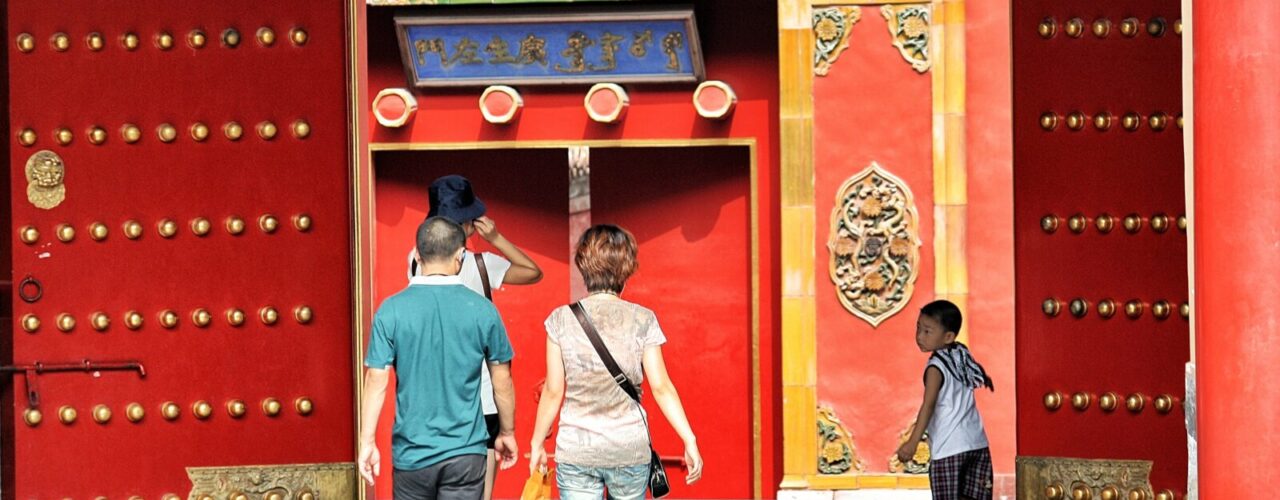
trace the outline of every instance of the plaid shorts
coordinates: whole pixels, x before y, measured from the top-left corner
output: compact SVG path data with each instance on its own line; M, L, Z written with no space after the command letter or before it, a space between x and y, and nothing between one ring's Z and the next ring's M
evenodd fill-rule
M983 448L936 460L931 461L929 473L932 496L933 500L991 500L993 496L993 469L989 449Z

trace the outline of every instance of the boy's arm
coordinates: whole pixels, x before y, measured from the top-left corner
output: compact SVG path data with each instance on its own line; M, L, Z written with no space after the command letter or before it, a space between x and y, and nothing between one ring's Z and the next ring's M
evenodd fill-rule
M923 402L917 416L916 423L911 434L903 445L898 449L898 458L900 462L906 463L913 457L920 441L933 415L938 397L943 381L943 376L940 370L934 366L929 366L925 373L925 389Z
M477 232L506 258L512 265L503 280L504 284L522 285L537 283L542 277L542 272L539 266L521 250L498 231L493 220L487 217L481 217L474 221Z

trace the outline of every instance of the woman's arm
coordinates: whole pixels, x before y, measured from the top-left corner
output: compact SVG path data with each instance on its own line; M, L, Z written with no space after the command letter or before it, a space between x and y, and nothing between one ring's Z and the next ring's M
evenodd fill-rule
M564 398L565 384L565 373L559 345L548 339L546 345L546 360L547 364L546 377L537 410L534 430L530 443L530 469L531 473L541 467L545 467L547 459L544 443L559 411Z
M696 439L682 406L678 393L667 372L660 345L652 345L645 348L642 361L645 377L657 403L667 420L685 444L685 459L687 470L686 483L691 484L699 480L701 476L703 463L697 448Z

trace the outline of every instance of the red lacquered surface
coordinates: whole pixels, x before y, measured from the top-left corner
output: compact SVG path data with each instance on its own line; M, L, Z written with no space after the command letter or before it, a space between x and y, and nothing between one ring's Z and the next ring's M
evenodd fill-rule
M1195 13L1195 218L1197 354L1200 498L1240 498L1264 496L1280 487L1277 477L1271 474L1241 476L1231 467L1243 458L1273 462L1280 443L1274 433L1252 430L1276 428L1278 416L1273 410L1280 391L1274 384L1280 347L1276 340L1277 318L1272 312L1278 285L1273 277L1280 268L1274 246L1278 238L1274 221L1279 212L1276 156L1280 153L1280 136L1271 116L1278 104L1276 90L1280 80L1275 64L1280 38L1270 27L1280 18L1280 7L1272 3L1235 1L1209 7L1197 6Z
M345 9L343 2L135 2L125 9L112 2L24 1L7 4L9 33L33 33L37 50L25 55L9 42L10 128L32 127L40 135L35 147L22 147L10 136L13 225L39 227L41 242L28 246L12 237L14 276L34 275L44 283L44 297L34 305L15 300L15 314L36 313L44 323L38 333L13 336L13 357L18 362L135 359L147 365L147 379L122 373L48 375L40 379L44 422L33 429L22 422L23 397L14 402L11 475L5 478L6 498L158 497L190 490L184 467L350 461L353 445L351 314ZM23 165L33 152L48 148L65 159L67 199L53 210L39 210L27 202ZM90 327L88 316L98 310L110 314L111 326L101 334ZM259 405L265 397L279 398L285 409L274 419L264 415ZM124 327L123 314L130 309L143 313L146 325L135 332ZM93 422L90 411L96 404L107 404L115 415L105 426ZM78 324L71 334L54 329L55 316L64 312L74 315ZM209 420L195 420L190 409L196 400L207 400L215 410ZM125 418L125 406L133 401L144 405L147 417L136 425ZM168 400L179 404L184 412L175 422L162 419L159 406ZM231 419L224 406L231 399L243 399L249 411L242 419ZM73 224L78 234L69 245L53 238L59 223ZM181 316L176 329L162 329L156 314L170 308ZM195 308L207 308L214 318L210 327L196 328L190 318ZM305 418L293 410L293 399L305 396L314 400L315 412ZM70 50L56 53L47 42L55 31L69 34ZM208 218L213 228L204 238L193 235L188 222L197 217ZM220 46L221 32L231 26L240 32L240 45L233 49ZM126 145L119 130L127 122L141 127L141 141ZM244 326L229 327L223 311L235 306L248 316ZM57 127L68 127L76 136L70 146L56 146L52 133ZM85 131L96 124L109 132L105 145L91 145ZM62 405L75 406L81 418L65 426L55 416ZM125 239L121 224L136 219L144 228L140 240ZM105 242L92 241L87 227L99 220L111 231ZM275 30L275 45L262 47L253 34L263 25ZM203 29L209 41L199 50L186 45L189 30ZM233 237L223 226L227 216L243 217L245 233ZM281 319L273 326L262 325L257 310L274 305ZM239 121L245 134L234 143L223 136L222 125ZM315 318L305 326L293 320L293 307L311 306ZM159 236L157 222L173 218L179 230L171 240ZM259 216L274 214L280 227L270 235L257 228ZM152 38L163 29L174 36L173 48L159 51ZM308 233L293 229L291 216L306 213L314 222ZM267 142L254 129L262 121L273 121L279 132ZM162 143L156 129L165 122L177 127L176 141ZM197 143L187 131L197 121L209 126L209 138ZM125 51L118 39L128 30L141 39L137 51ZM90 52L84 40L91 31L104 35L105 48ZM303 27L310 38L301 48L289 42L288 31ZM310 123L310 137L294 138L291 124L300 118Z
M1178 306L1187 300L1187 239L1173 222L1184 212L1183 137L1172 116L1181 113L1181 39L1172 29L1181 5L1175 0L1145 0L1124 3L1027 1L1013 3L1013 99L1015 210L1017 401L1018 455L1153 460L1152 484L1156 490L1185 491L1187 457L1181 404L1184 364L1189 358L1188 322L1178 315ZM1124 398L1133 392L1152 397L1168 393L1176 398L1172 413L1160 414L1149 399L1140 414L1124 409ZM1097 396L1110 390L1120 396L1120 407L1110 414L1099 410ZM1092 393L1094 399L1086 411L1073 410L1069 399L1074 392ZM1046 409L1041 399L1049 391L1060 391L1066 400L1057 412ZM1090 31L1091 22L1100 17L1112 20L1111 34L1101 39ZM1145 217L1142 229L1134 235L1126 231L1121 220L1132 212ZM1152 303L1163 299L1172 303L1172 315L1161 321L1152 316ZM1111 319L1100 318L1096 306L1103 298L1115 299L1118 310ZM1079 213L1090 218L1082 235L1071 232L1065 219ZM1098 131L1091 118L1104 110L1116 116L1110 130ZM1062 313L1052 318L1041 312L1041 302L1051 297L1062 301ZM1078 110L1089 118L1081 131L1071 131L1064 116ZM1132 39L1120 33L1120 22L1129 16L1140 20L1139 31ZM1170 216L1170 228L1162 234L1152 231L1149 218L1158 213ZM1126 318L1124 304L1133 298L1146 303L1141 318ZM1041 114L1052 111L1063 117L1055 130L1046 132L1040 125ZM1137 131L1125 131L1120 119L1128 112L1140 113L1143 120ZM1164 131L1153 130L1146 119L1156 111L1171 115ZM1088 315L1077 319L1067 309L1075 297L1088 300ZM1064 23L1078 16L1083 22L1083 35L1076 39L1065 34ZM1048 16L1056 21L1057 36L1043 39L1036 28ZM1056 232L1048 234L1040 228L1041 217L1052 214L1062 219ZM1158 16L1167 22L1163 36L1151 37L1145 24ZM1103 213L1116 217L1114 230L1104 235L1094 222Z

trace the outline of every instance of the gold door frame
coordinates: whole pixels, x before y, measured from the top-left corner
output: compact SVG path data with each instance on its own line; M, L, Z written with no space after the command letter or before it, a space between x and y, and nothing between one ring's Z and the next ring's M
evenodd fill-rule
M934 24L930 27L932 67L932 142L934 210L935 296L950 300L967 311L968 282L965 231L967 208L967 188L965 150L965 95L964 0L779 0L780 143L781 285L783 436L783 489L844 490L874 488L928 489L928 477L897 474L861 474L823 475L818 472L819 436L815 427L818 420L816 322L816 237L814 109L814 36L811 13L814 7L844 5L918 4L931 6Z
M734 146L748 148L749 161L751 301L750 353L751 363L752 453L752 484L753 498L759 499L763 496L761 365L759 348L760 330L760 290L758 162L757 140L753 138L711 138L707 139L659 139L499 141L449 142L386 142L370 143L358 167L353 170L352 189L353 208L354 276L353 288L355 320L353 330L356 413L357 453L359 427L362 423L359 410L363 387L361 356L367 331L367 320L370 316L373 280L370 246L375 241L373 225L365 222L371 221L374 205L374 153L386 151L439 151L513 149L566 149L575 146L622 148ZM361 487L361 500L366 495Z

